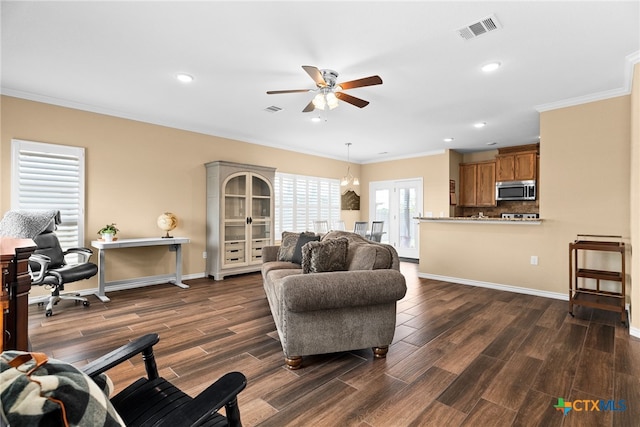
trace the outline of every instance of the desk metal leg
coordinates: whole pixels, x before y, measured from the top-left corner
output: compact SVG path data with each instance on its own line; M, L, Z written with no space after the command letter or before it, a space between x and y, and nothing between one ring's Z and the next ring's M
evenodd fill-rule
M181 244L176 244L172 246L174 247L176 254L176 279L174 283L177 286L181 288L189 288L188 285L182 283L182 251Z
M103 302L108 302L111 300L106 296L105 291L105 250L99 248L99 265L98 263L99 270L98 274L99 284L97 297Z

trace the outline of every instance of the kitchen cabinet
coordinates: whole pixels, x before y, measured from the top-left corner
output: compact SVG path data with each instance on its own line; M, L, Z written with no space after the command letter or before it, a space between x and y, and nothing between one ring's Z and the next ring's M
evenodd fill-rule
M496 156L496 181L513 181L536 180L536 174L537 154L534 150L527 152L521 152L506 154L500 154Z
M225 276L250 272L259 271L262 263L262 247L273 245L274 215L274 198L273 183L275 176L275 168L250 165L221 161L206 163L207 173L207 274L217 280L222 280Z
M496 170L496 161L486 161L484 162L468 163L460 164L459 174L460 186L460 206L496 206L495 194Z
M573 306L578 305L612 311L620 313L621 322L625 323L626 315L625 304L626 300L625 291L626 284L625 257L625 244L621 241L608 241L586 240L592 238L597 238L606 236L579 236L579 239L569 244L569 262L570 266L569 287L569 312L573 317ZM598 253L619 253L620 268L616 271L612 271L589 268L585 265L589 259L585 253L588 251L592 253L592 258ZM615 290L605 289L601 285L601 281L614 284Z

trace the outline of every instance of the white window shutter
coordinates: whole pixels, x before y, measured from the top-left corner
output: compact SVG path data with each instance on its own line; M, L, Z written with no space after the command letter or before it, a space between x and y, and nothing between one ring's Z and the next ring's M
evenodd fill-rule
M327 220L331 225L340 219L340 189L339 180L282 173L276 172L275 183L275 217L276 223L275 234L277 240L284 231L300 232L313 230L313 222L319 220Z
M73 247L84 246L84 148L18 140L13 139L12 144L12 209L27 210L42 210L55 209L61 212L62 223L58 225L56 233L63 249Z

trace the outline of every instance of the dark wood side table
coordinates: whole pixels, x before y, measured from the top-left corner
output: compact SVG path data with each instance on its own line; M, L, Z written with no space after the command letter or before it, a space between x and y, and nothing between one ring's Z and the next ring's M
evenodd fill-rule
M607 241L589 240L590 237L613 237L621 239L621 236L601 236L579 235L579 239L569 244L569 281L569 312L573 317L573 305L580 305L620 313L621 322L625 324L626 316L625 304L626 300L625 244L620 240L616 241ZM620 270L612 271L586 268L580 265L580 251L611 252L620 254ZM600 281L618 283L617 290L602 290ZM595 286L589 286L583 281L581 286L579 279L589 279L595 282Z
M28 329L28 296L31 286L31 281L28 271L28 259L36 248L35 243L30 239L23 239L0 237L0 260L2 279L0 291L0 307L1 311L0 322L0 350L29 350Z

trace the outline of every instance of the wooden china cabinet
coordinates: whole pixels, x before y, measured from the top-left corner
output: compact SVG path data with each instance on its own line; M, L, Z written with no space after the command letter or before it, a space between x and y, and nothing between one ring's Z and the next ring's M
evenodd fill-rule
M275 177L275 168L221 161L206 163L207 174L207 275L221 281L225 276L250 272L259 271L262 263L262 247L274 244L273 230L275 225L273 184Z

